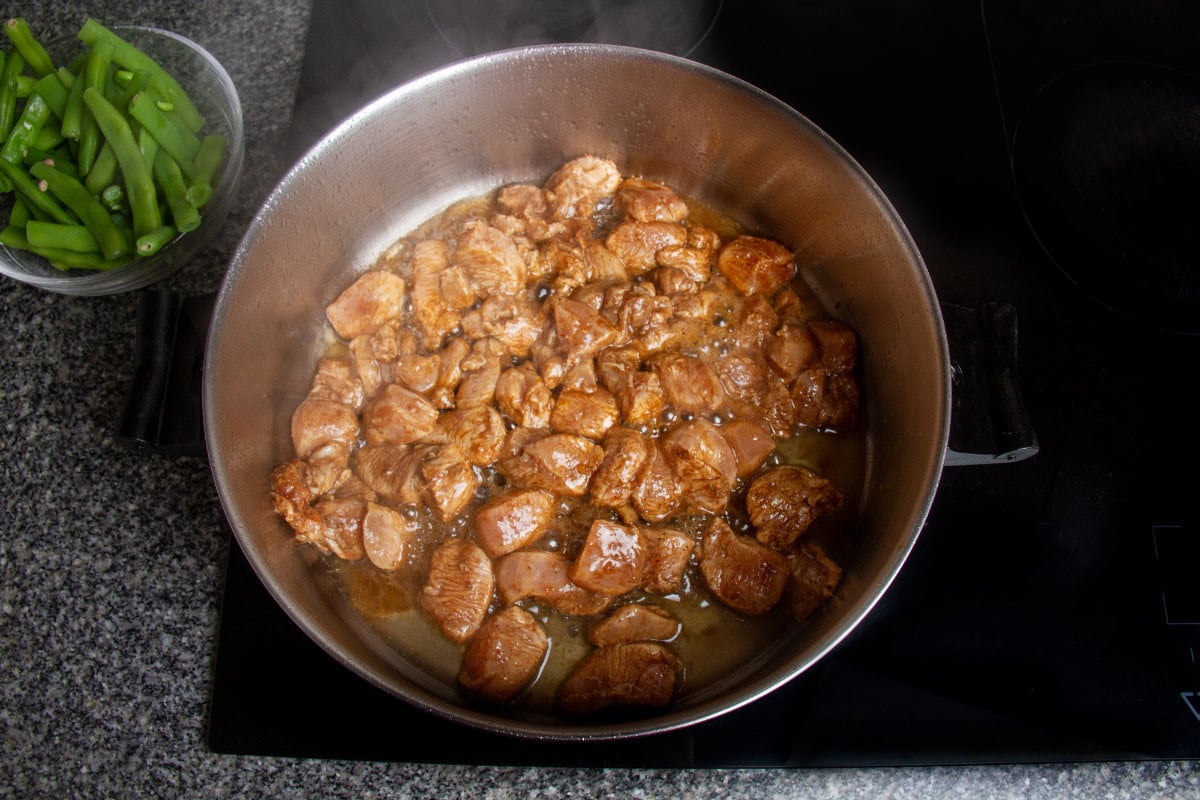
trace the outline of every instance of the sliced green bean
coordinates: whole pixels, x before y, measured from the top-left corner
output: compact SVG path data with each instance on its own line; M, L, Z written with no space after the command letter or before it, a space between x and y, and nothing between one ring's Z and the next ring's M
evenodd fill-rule
M190 232L199 226L201 219L199 212L187 198L187 189L181 169L164 147L158 152L154 164L154 174L162 189L172 216L173 225L182 233Z
M37 81L32 90L44 99L55 116L61 119L69 96L69 90L62 82L57 73L50 73Z
M188 199L197 208L203 208L211 197L217 172L224 158L227 141L222 135L211 134L204 137L194 160L195 170L188 191Z
M32 93L37 80L34 76L20 75L16 79L16 95L18 99L22 99L27 98Z
M62 85L68 89L71 89L75 80L75 75L71 70L64 66L65 67L59 67L56 73Z
M0 243L11 248L29 251L31 249L25 233L25 226L10 225L0 230Z
M163 225L137 238L136 248L138 257L146 257L154 255L174 238L177 232L172 225Z
M100 149L90 169L84 179L85 187L91 195L98 195L107 186L111 184L117 175L118 163L112 145L106 140Z
M128 252L127 242L112 222L108 212L98 200L88 192L82 183L47 164L40 162L33 165L30 170L35 177L46 183L48 191L72 211L91 233L98 245L99 251L108 259L115 259Z
M113 49L112 44L101 42L92 48L88 55L83 74L86 88L94 88L103 95L106 87L109 65L112 61ZM84 113L77 152L77 162L80 172L86 175L90 170L101 144L100 130L93 115Z
M128 123L118 111L93 86L84 90L84 101L107 139L112 145L120 167L130 203L135 233L141 237L162 225L151 171L144 160Z
M24 18L16 17L8 20L4 26L4 32L30 67L39 77L54 72L54 66L45 48L37 41Z
M171 156L186 175L192 175L195 171L193 160L201 145L201 141L193 132L182 126L175 125L156 104L155 98L148 92L143 91L136 94L130 102L128 108L129 114L146 129Z
M114 260L107 260L98 252L80 253L58 248L36 248L30 247L30 251L47 259L54 268L64 271L70 269L85 269L99 271L106 271L118 268L130 262L125 258Z
M13 201L13 205L9 217L9 225L23 228L30 218L30 213L28 207L25 202L20 196L16 196Z
M59 223L32 220L27 223L25 230L26 238L31 248L53 248L83 253L92 252L99 253L99 246L89 229L82 225L67 225Z
M36 94L31 96L0 150L0 159L16 164L22 164L26 154L34 145L36 138L51 115L50 107L41 96Z
M24 59L18 52L11 52L7 57L0 75L0 140L6 139L16 117L17 79L24 69Z
M4 159L0 159L0 170L11 182L14 187L28 203L31 213L39 211L51 220L68 224L79 222L71 212L58 203L54 196L40 189L37 182L23 168Z
M151 74L150 85L166 99L173 103L187 125L193 132L198 131L203 127L204 119L186 92L171 75L149 56L133 45L127 42L93 18L89 18L79 32L78 38L93 47L100 41L107 41L114 46L113 60L121 66L130 70L144 69Z

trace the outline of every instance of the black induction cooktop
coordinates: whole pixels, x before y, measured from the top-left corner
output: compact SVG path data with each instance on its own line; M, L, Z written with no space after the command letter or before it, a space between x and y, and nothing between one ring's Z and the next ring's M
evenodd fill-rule
M1200 361L1200 267L1196 186L1200 177L1200 8L1185 0L1144 5L1096 0L1010 0L977 5L926 0L829 0L799 4L646 0L610 1L316 0L292 133L297 155L350 112L408 78L475 53L541 41L604 41L656 48L716 66L774 94L827 130L876 179L911 229L943 304L1004 303L1016 310L1019 338L1018 378L1041 452L1022 462L946 469L928 521L907 565L873 613L832 653L790 684L744 709L679 732L609 743L534 743L477 732L424 714L368 685L320 650L276 607L235 546L231 547L210 715L209 744L217 752L450 763L657 766L817 766L1188 758L1200 757L1200 521L1197 511L1200 441L1192 374Z

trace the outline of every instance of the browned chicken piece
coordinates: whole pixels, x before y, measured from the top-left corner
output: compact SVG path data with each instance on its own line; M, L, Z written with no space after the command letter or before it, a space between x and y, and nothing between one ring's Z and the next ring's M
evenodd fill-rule
M650 446L645 438L638 432L626 427L613 427L605 436L602 442L604 457L591 479L589 485L591 502L600 507L621 508L628 505L639 475L649 455Z
M419 596L419 605L426 616L435 623L447 638L456 643L466 642L478 629L486 617L493 596L494 578L491 561L480 547L462 539L453 538L447 540L433 552L428 576Z
M732 240L721 249L717 261L718 270L741 292L747 295L760 294L769 296L792 279L796 270L793 254L779 242L754 236L743 235Z
M476 513L474 528L476 541L490 557L495 558L527 546L541 538L554 518L556 502L553 495L539 490L514 490L495 497L486 502Z
M271 473L271 497L274 510L283 518L296 534L297 538L302 541L311 541L321 538L320 527L324 524L320 514L311 506L318 495L310 488L307 463L299 459L292 459L278 465Z
M818 357L819 351L818 339L811 333L808 326L797 323L789 323L781 326L778 330L768 341L765 348L765 354L768 362L787 384L791 385L802 371L810 367Z
M461 338L455 338L450 340L438 354L438 374L429 396L435 407L445 410L455 406L455 394L462 377L462 363L470 351L470 347L466 341Z
M755 472L775 450L775 441L770 432L755 422L748 420L734 420L722 426L721 431L736 456L737 462L737 477L742 478L747 477Z
M590 217L598 201L614 192L621 183L621 174L613 162L592 156L583 156L566 163L550 176L545 185L545 193L551 219L562 220Z
M462 512L473 499L480 485L479 476L460 448L452 444L441 445L428 459L422 461L421 474L425 481L425 498L443 521L449 521Z
M670 464L664 456L660 443L656 440L651 443L646 461L638 475L637 482L631 497L632 504L643 520L657 522L667 519L679 509L683 498L681 487Z
M493 294L516 294L525 287L526 275L525 263L512 237L479 220L466 223L453 251L452 260L454 265L464 270L468 278L484 297Z
M603 242L596 240L588 240L583 243L582 252L582 258L589 280L594 282L625 281L629 280L629 274L622 260L614 253L605 246Z
M681 294L693 294L698 291L700 284L689 276L685 270L675 266L661 266L655 271L654 278L655 285L662 294L670 296Z
M400 317L404 308L406 284L400 276L394 273L375 269L363 274L326 307L326 316L336 333L343 339L348 341L360 335L373 333L388 320Z
M550 415L554 402L554 397L532 363L526 361L517 366L504 370L499 376L495 391L497 405L500 411L517 425L522 427L539 428L549 427Z
M737 457L719 429L707 420L696 418L676 425L660 439L663 454L673 471L686 503L701 510L716 513L722 513L727 506L737 474Z
M518 606L509 606L486 618L467 645L458 677L459 682L468 689L494 702L506 702L514 697L531 682L541 668L548 646L548 638L540 623L528 612Z
M570 367L563 376L560 386L560 394L564 391L574 391L589 394L600 390L596 373L594 359L588 359L579 362Z
M363 334L356 337L349 342L348 346L353 362L354 372L359 380L364 398L370 398L386 383L390 382L392 374L392 366L380 360L376 355L372 342L373 335Z
M646 527L640 529L647 546L647 561L642 586L646 591L655 594L666 594L680 589L695 545L694 540L688 535L676 530L665 528Z
M612 598L589 591L572 583L569 578L570 564L560 553L536 550L519 550L497 559L495 566L496 588L502 602L510 604L529 598L548 605L561 613L577 616L589 616L603 613L613 602Z
M659 378L667 404L680 414L710 415L722 409L726 403L726 392L720 379L711 366L699 358L674 352L657 355L650 362Z
M761 295L751 295L742 304L734 316L732 329L736 343L741 347L754 350L761 350L779 325L779 318L767 298Z
M804 467L785 466L772 469L755 478L748 487L746 501L749 518L755 529L755 536L762 543L780 550L785 549L806 532L814 520L840 509L843 497L829 481Z
M393 374L396 381L415 392L422 394L426 394L435 388L442 373L441 356L437 353L430 355L415 353L399 356L392 367Z
M320 538L307 540L325 552L331 552L342 559L357 560L364 556L362 532L362 524L366 511L366 504L363 500L355 498L339 498L335 496L325 495L312 507L321 518ZM305 540L298 535L297 539Z
M621 417L626 424L634 427L657 426L663 414L666 402L661 383L657 375L640 369L640 358L636 351L627 348L621 349L612 348L601 352L595 361L599 380L616 400Z
M631 285L633 289L625 294L615 311L615 325L629 338L639 341L641 349L648 352L661 348L669 339L667 324L674 312L674 306L670 297L655 295L653 284L646 282Z
M420 440L434 430L438 417L438 412L429 401L420 395L397 384L389 384L363 410L362 427L365 440L371 444L389 443L405 444Z
M801 372L792 387L791 395L796 411L797 424L812 428L842 431L852 429L857 421L860 396L858 385L852 373L844 372L829 374L823 368L819 367Z
M681 625L668 611L656 605L639 603L630 603L616 609L589 629L587 636L587 641L598 648L623 643L651 641L670 642L680 633Z
M678 269L697 284L704 284L711 278L713 262L720 246L720 237L715 232L700 225L693 225L688 228L687 242L681 246L672 246L661 249L657 255L657 262L660 267Z
M681 222L688 217L689 210L685 202L669 187L639 177L628 177L623 180L616 191L614 199L617 208L637 221L646 222L656 221Z
M790 570L790 577L783 601L784 606L792 617L800 622L806 619L832 597L841 581L842 570L816 542L805 541L789 552L787 558Z
M646 564L646 546L640 532L634 527L597 519L592 525L584 541L582 549L572 565L570 578L573 583L596 593L612 596L618 596L639 587L643 580Z
M421 464L435 453L435 448L429 445L401 445L385 443L372 445L368 443L354 452L353 469L358 478L387 501L403 505L416 506L421 502L424 480L421 474Z
M565 227L561 222L548 222L547 217L549 210L544 192L540 187L528 184L517 184L500 188L496 200L497 207L508 215L517 219L522 223L524 234L537 243L562 233Z
M536 254L530 271L542 275L542 280L548 280L557 296L568 296L575 290L587 284L590 279L591 269L584 256L584 250L576 240L566 236L560 236L547 241Z
M559 707L568 714L582 715L617 706L656 707L666 705L673 696L682 666L677 657L661 644L649 642L637 642L612 645L595 650L579 662L560 686L558 698Z
M411 259L412 276L411 297L411 317L421 335L428 351L440 348L448 335L460 325L460 314L449 307L442 296L441 275L450 268L449 244L442 240L424 240L414 246Z
M728 400L728 410L737 417L757 423L777 438L789 437L796 422L795 408L792 397L784 380L771 370L763 360L750 350L735 350L714 360L713 364L727 392Z
M509 360L507 348L495 338L489 337L474 342L469 353L460 364L462 375L455 394L456 405L460 408L482 405L491 405L495 398L495 388L501 372Z
M805 323L811 315L810 311L796 292L789 286L781 289L772 297L771 304L781 323Z
M442 434L461 449L470 463L481 467L490 465L496 461L501 452L507 436L507 431L501 414L494 408L488 405L473 405L444 412L439 418L437 427Z
M606 246L622 260L631 275L641 275L657 266L657 254L665 248L679 247L687 243L687 231L683 225L672 222L650 222L628 221L617 225L605 239Z
M700 547L700 571L707 587L721 602L738 612L753 616L765 613L777 605L783 594L789 574L787 561L783 554L749 537L735 533L723 519L716 518L710 523Z
M571 299L559 296L552 300L552 311L556 337L564 351L569 364L592 358L604 348L614 343L618 337L618 329L593 308Z
M847 372L854 369L857 358L857 338L854 330L844 323L836 320L815 320L808 323L808 328L818 344L821 365L830 373Z
M490 336L503 343L511 354L519 358L528 357L532 346L541 333L542 323L535 308L526 300L511 295L495 294L490 296L477 308L465 313L462 319L463 332L472 340Z
M373 502L367 502L365 515L362 522L362 538L363 548L368 559L379 569L390 571L398 568L403 565L417 533L420 524L407 518L400 512L388 506Z
M309 395L311 397L339 402L356 409L361 409L364 399L361 384L354 373L353 366L348 358L326 357L321 359L318 363Z
M587 490L588 482L604 457L603 449L588 439L574 434L552 434L525 444L518 455L502 459L499 465L500 470L511 482L519 487L541 489L558 495L582 496Z
M480 300L478 288L464 269L458 265L453 265L439 275L439 289L444 302L452 311L463 312L473 307Z
M319 449L330 443L352 444L359 433L359 419L353 407L332 399L322 399L315 393L310 393L298 406L291 419L291 436L296 455L306 460Z
M559 433L569 433L595 440L601 439L608 430L618 421L619 411L615 400L611 394L603 389L596 389L593 393L575 389L563 389L559 394L552 411L550 419L550 428Z

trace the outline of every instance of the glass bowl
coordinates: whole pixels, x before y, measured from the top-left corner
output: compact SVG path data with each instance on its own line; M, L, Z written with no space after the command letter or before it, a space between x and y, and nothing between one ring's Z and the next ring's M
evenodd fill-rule
M243 163L244 139L242 109L235 85L222 65L203 47L180 35L156 28L136 26L109 26L113 32L154 59L181 84L206 120L200 135L215 134L226 136L227 150L209 202L201 209L201 224L191 232L178 235L151 257L139 258L121 267L105 271L79 269L61 270L54 267L45 259L30 252L0 245L0 273L16 280L54 292L76 295L105 295L135 290L157 282L177 272L220 228L229 211ZM56 66L66 64L87 47L73 35L45 43ZM11 206L11 194L0 200L0 225L6 224Z

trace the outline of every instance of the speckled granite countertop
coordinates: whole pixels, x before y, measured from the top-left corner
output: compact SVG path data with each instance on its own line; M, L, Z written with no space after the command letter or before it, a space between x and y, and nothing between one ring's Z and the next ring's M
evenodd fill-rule
M3 332L0 336L0 472L3 487L0 544L0 796L21 797L569 797L970 797L1200 797L1200 769L1187 762L852 770L756 770L654 771L472 768L229 756L208 751L205 735L226 555L231 544L206 462L127 450L113 439L113 427L122 406L131 368L135 307L133 297L80 298L52 295L4 279L0 285ZM5 5L2 17L23 14L38 32L72 32L90 12L111 23L144 23L177 30L205 45L228 67L242 96L247 130L246 172L224 234L167 285L189 293L216 289L226 261L256 208L289 164L269 144L286 133L308 26L309 10L305 2L108 2L102 5L52 1Z

